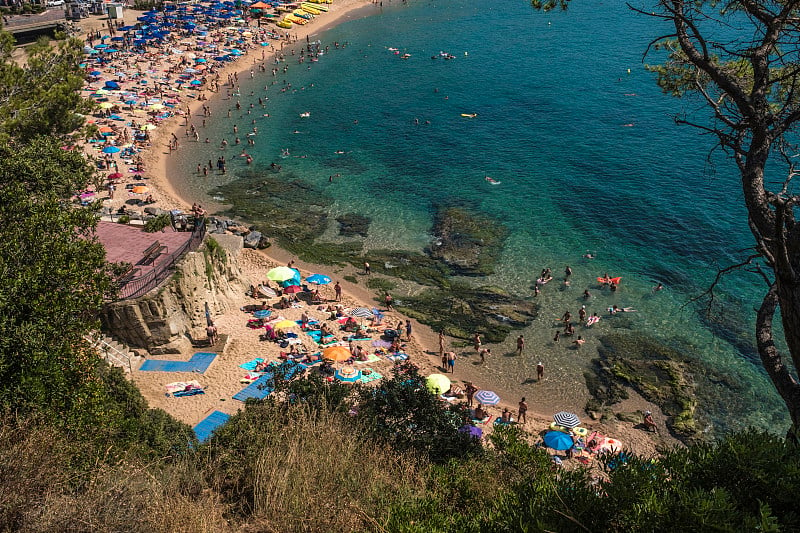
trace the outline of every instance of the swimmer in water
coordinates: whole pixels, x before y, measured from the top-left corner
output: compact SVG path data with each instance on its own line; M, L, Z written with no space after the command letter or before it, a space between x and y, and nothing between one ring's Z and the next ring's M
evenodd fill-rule
M288 157L290 154L289 149L282 149L282 156L284 157Z
M663 290L664 288L663 284L659 282L656 286L653 287L653 292L657 292Z
M589 250L587 250L585 254L581 257L588 259L593 259L597 256L594 254L589 252Z

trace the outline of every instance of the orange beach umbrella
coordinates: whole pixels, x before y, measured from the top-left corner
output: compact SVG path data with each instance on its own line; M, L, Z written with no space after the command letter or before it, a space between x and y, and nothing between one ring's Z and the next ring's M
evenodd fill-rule
M351 358L352 355L348 348L340 346L333 346L323 350L323 358L337 362L346 360Z

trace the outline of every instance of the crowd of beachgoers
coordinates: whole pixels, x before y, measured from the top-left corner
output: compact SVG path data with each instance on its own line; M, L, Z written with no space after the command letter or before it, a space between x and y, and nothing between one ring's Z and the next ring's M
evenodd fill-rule
M393 364L408 359L419 367L423 375L434 375L429 386L446 402L466 402L472 409L474 425L483 431L497 424L520 423L533 432L550 430L570 438L570 447L564 439L552 446L586 462L597 452L631 446L641 453L654 453L657 443L671 442L659 416L660 437L656 439L625 424L587 421L585 415L560 425L551 413L539 412L533 398L501 398L490 390L491 376L486 375L482 384L461 378L456 362L463 348L387 306L375 308L369 293L358 285L335 278L356 272L338 269L336 274L325 274L326 267L282 260L286 253L272 248L268 254L245 249L238 259L253 288L242 296L236 311L213 317L207 333L211 338L223 333L228 340L223 351L203 376L168 375L158 372L134 372L133 378L153 407L161 407L188 424L195 424L215 409L235 413L243 404L230 399L273 367L293 361L332 380L368 385L389 377ZM86 81L84 96L95 101L99 108L89 121L97 126L97 135L83 146L95 163L103 184L91 190L77 192L76 201L87 203L100 198L107 214L136 212L146 205L170 211L189 211L189 201L181 196L166 177L166 160L186 142L199 142L212 135L200 134L210 113L209 98L230 97L242 72L266 72L281 67L285 45L306 49L306 37L254 19L228 2L204 2L143 13L127 11L124 21L85 23ZM358 0L335 0L326 21L334 23L365 3ZM281 268L294 267L300 275L297 285L285 285L286 280L270 280L266 274ZM325 276L329 284L307 282L311 275ZM537 381L547 379L543 363L539 363ZM476 343L475 354L485 356L486 347ZM563 406L570 411L581 412L581 406ZM635 406L654 408L642 400ZM286 289L306 285L310 290ZM314 21L308 30L320 31ZM621 436L622 442L603 435Z

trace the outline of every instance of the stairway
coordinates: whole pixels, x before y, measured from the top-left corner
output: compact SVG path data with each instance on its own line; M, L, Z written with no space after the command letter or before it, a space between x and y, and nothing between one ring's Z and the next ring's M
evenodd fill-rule
M104 359L112 366L116 366L122 368L126 373L139 368L146 358L134 355L126 345L101 332L97 332L92 336L86 338L96 350L99 356Z

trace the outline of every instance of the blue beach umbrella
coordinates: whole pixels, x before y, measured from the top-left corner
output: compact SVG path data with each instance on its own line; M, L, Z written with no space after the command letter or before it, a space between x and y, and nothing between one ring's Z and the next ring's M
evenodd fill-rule
M565 433L558 431L548 431L545 435L543 440L546 446L555 450L569 450L574 444L571 436Z
M336 371L335 378L340 381L353 383L359 380L362 375L361 371L351 366L346 366L341 369Z
M108 146L102 150L102 152L108 154L112 154L117 153L121 151L121 149L115 146Z
M319 285L325 285L330 283L332 279L327 276L320 274L314 274L307 277L306 282Z

